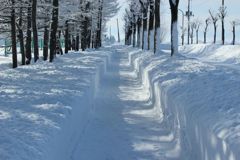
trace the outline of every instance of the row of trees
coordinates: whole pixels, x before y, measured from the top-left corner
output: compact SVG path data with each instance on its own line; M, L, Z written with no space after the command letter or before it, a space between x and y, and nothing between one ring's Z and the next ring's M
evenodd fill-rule
M130 45L131 43L134 47L136 46L146 50L153 49L155 54L157 47L160 42L162 25L160 27L160 0L131 0L129 8L126 12L124 17L125 23L125 44ZM187 44L194 44L194 37L196 37L196 43L199 44L199 32L201 27L203 26L204 43L207 43L207 33L209 29L209 25L213 23L214 34L213 43L216 43L216 39L217 33L218 22L221 21L221 36L222 44L225 44L225 19L227 15L227 8L224 4L224 0L222 0L222 4L217 13L216 13L209 9L209 16L204 23L200 20L196 19L190 22L189 23L189 31L188 35L191 40ZM177 52L178 38L177 26L178 14L178 8L179 0L169 0L172 21L171 22L171 33L172 55ZM235 44L235 39L236 26L240 24L238 20L231 21L233 37L232 44ZM188 29L184 27L184 17L181 28L182 30L181 38L182 40L182 45L184 45L184 40L185 34ZM186 16L182 10L180 10L184 16Z
M161 32L160 5L160 0L131 0L129 9L127 10L126 10L124 18L125 24L125 44L127 45L131 45L131 44L135 47L140 47L147 50L153 49L154 53L159 49L158 47L160 43L161 39ZM179 0L169 0L169 2L171 10L171 42L172 46L171 47L172 55L177 52L178 40L177 19L178 21L178 8Z
M17 44L19 41L22 62L21 60L22 65L29 64L32 62L32 52L33 54L33 61L37 62L39 58L39 43L38 41L39 37L43 37L44 41L43 54L43 59L52 62L57 53L63 54L62 47L60 41L61 37L64 37L65 45L65 54L71 49L77 50L81 49L84 50L87 48L99 48L102 44L102 33L105 27L106 21L110 18L115 15L118 10L118 3L114 0L39 0L0 0L1 4L0 9L0 34L11 37L12 56L13 62L13 68L16 68L18 64L17 59ZM33 51L31 46L33 43Z
M212 24L213 26L214 33L213 38L213 43L215 44L216 42L218 23L221 20L227 15L226 8L223 11L220 7L220 11L219 13L215 13L211 10L209 10L209 17L205 19L204 24L201 20L197 19L196 19L191 22L190 23L190 29L191 31L190 36L191 40L191 44L193 44L194 34L195 31L196 43L197 45L199 42L199 38L198 38L200 27L204 26L203 27L203 34L204 38L203 43L207 43L207 33L209 29L209 25ZM232 31L233 35L232 34L233 39L232 40L232 44L235 45L235 42L236 26L240 24L239 21L240 20L232 20L234 21L230 21L230 23L232 27ZM225 44L225 31L224 24L223 22L222 29L222 44ZM182 37L186 35L185 34L186 28L182 28L181 26L182 30ZM184 40L182 38L182 44L184 44Z

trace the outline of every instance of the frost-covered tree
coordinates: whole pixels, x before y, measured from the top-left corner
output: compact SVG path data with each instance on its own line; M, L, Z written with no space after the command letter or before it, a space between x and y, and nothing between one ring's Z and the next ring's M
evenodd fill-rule
M178 53L178 10L179 0L169 0L171 12L171 56L175 55L174 54Z
M209 10L210 18L211 16L211 21L214 27L214 45L216 43L216 39L217 29L217 23L219 19L219 15L218 14L214 14L213 11Z
M32 53L33 53L35 63L39 58L39 36L43 36L43 59L46 60L50 57L50 61L51 63L58 52L62 53L60 39L64 34L66 53L70 49L78 50L79 48L80 41L86 42L86 48L93 47L97 48L102 46L102 34L105 30L107 21L116 14L119 8L116 0L44 0L0 0L1 4L0 9L0 34L4 34L6 38L11 38L11 45L13 56L13 66L17 67L17 52L16 47L17 39L20 45L20 51L22 55L22 64L30 64L32 60ZM80 40L80 34L86 34L86 36L82 35ZM85 24L84 18L88 20ZM48 54L48 50L50 50L50 56ZM82 1L84 2L81 6ZM32 43L33 45L33 51L32 48Z
M136 45L136 33L137 21L136 16L137 18L136 7L135 9L136 5L134 1L132 1L130 5L130 12L131 16L130 14L131 17L130 17L132 33L132 44L134 48Z
M198 19L196 19L192 21L190 25L191 31L190 36L191 40L191 44L193 44L194 35L194 31L195 31L196 39L196 43L197 45L199 41L198 37L199 29L201 25L201 21Z
M130 13L128 12L131 12L126 9L125 11L124 20L125 24L124 28L125 32L125 45L131 45L132 39L132 25Z
M148 1L149 5L149 21L148 25L149 23L148 30L148 48L146 49L150 50L148 49L153 49L154 47L154 5L155 7L154 2L154 0L148 0L149 2Z
M19 4L17 1L13 0L2 0L1 2L0 13L0 24L1 22L0 28L0 32L3 33L7 34L11 39L12 57L12 67L15 68L18 66L17 61L17 39L16 19L16 6L19 6Z
M58 24L59 8L59 0L53 0L52 3L52 19L51 26L50 41L50 57L49 61L52 62L53 62L54 57L56 53L57 34Z
M199 31L200 27L202 24L202 22L198 19L195 20L196 26L196 44L200 43L199 42Z
M219 9L219 16L221 20L222 26L222 43L224 46L225 42L225 27L224 22L225 18L227 15L227 9L226 11L227 8L224 3L224 0L222 0L222 5Z
M34 53L34 62L36 62L39 58L39 52L38 39L38 35L37 20L37 0L32 0L32 25L33 37Z
M236 26L239 25L240 25L240 21L238 20L234 20L229 23L231 23L233 36L232 45L235 45L236 37Z
M194 32L194 31L196 28L196 23L194 21L190 23L190 34L191 44L193 44Z
M16 33L16 23L15 8L15 0L11 0L11 33L12 49L12 56L13 64L13 68L16 68L17 66L17 48Z
M40 27L43 31L43 59L45 62L48 58L49 46L49 39L50 27L51 17L52 11L51 13L52 7L51 0L44 0L40 1L39 9L40 25L41 23Z
M208 17L205 21L204 34L204 43L205 45L207 41L206 38L207 40L207 35L208 27L211 21L210 17L209 19Z
M160 46L160 23L161 25L160 21L161 23L160 18L160 0L155 0L155 16L154 14L155 18L155 24L154 39L154 52L155 54L158 48L157 47L159 44Z
M19 8L16 9L16 13L18 13L15 15L18 15L18 20L16 20L16 24L18 32L18 34L17 39L19 40L21 56L21 64L24 65L26 64L25 52L24 39L24 31L26 28L25 29L26 24L25 26L26 19L25 21L26 16L25 11L26 13L26 8L25 4L26 4L24 0L19 0Z
M148 16L147 18L148 14L149 2L148 0L139 0L140 4L141 4L142 16L142 25L143 23L142 32L142 49L147 49L148 47L148 35L147 28L148 20Z

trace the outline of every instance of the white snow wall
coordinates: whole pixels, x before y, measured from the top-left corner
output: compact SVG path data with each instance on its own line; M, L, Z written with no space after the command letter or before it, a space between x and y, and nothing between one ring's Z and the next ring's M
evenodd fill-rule
M170 81L160 81L162 73L159 67L164 67L156 63L167 60L165 59L161 59L150 52L144 53L140 50L135 51L129 53L129 61L132 66L134 66L136 73L141 80L145 88L149 90L149 101L151 101L154 106L154 109L162 122L162 127L168 130L168 132L165 136L167 141L171 147L165 154L167 159L186 160L237 160L240 155L239 151L236 147L228 145L224 140L217 137L217 135L204 124L199 119L204 120L204 112L198 112L193 110L189 107L185 106L186 104L175 97L178 92L172 88L168 88L167 83L174 83Z

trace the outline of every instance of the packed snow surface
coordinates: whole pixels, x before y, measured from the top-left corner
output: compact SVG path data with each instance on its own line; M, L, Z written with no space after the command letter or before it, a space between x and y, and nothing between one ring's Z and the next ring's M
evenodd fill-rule
M37 159L42 160L172 160L240 160L240 65L239 46L195 45L180 48L180 54L170 57L170 45L160 45L161 52L156 54L120 45L112 45L97 51L90 51L82 53L73 53L59 57L54 63L40 62L30 66L19 67L18 69L0 69L0 159L7 160ZM5 63L0 66L10 65Z

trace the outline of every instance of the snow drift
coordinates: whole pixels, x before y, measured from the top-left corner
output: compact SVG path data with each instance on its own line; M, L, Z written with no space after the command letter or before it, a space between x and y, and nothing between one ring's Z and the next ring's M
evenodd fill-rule
M169 46L165 45L161 47L166 50L156 55L139 51L130 53L131 62L142 79L143 83L150 91L155 99L160 99L159 105L155 105L156 109L160 113L159 116L163 118L162 127L168 128L169 134L165 136L171 139L166 140L174 146L171 149L167 150L165 155L167 159L184 159L209 160L213 159L222 160L236 160L240 158L240 152L239 148L240 142L240 121L239 117L240 113L239 105L240 103L239 66L234 65L240 58L237 56L239 52L239 47L226 46L222 47L218 46L197 46L185 47L181 49L181 54L170 59ZM228 56L221 56L224 52ZM229 51L226 53L229 48L234 49ZM234 58L235 61L229 60ZM209 57L215 57L214 59Z
M94 95L98 87L99 76L103 74L111 53L100 51L77 53L73 53L59 57L54 63L42 62L29 66L25 66L14 69L8 69L0 71L0 134L0 159L3 160L41 159L46 160L60 159L65 160L70 158L78 142L79 137L87 121L88 114L91 112L91 106Z

